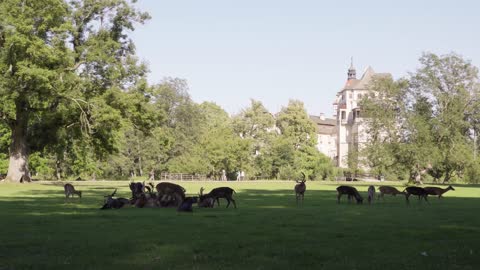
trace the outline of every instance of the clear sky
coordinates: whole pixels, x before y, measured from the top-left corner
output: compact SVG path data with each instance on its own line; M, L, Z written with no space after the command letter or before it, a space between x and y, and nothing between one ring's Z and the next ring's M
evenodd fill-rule
M150 13L152 18L146 25L138 26L132 36L136 44L139 57L148 63L151 71L149 82L156 83L166 76L187 79L190 93L195 102L213 101L230 113L236 113L249 105L251 98L261 101L273 113L277 112L293 98L304 102L309 113L316 115L322 112L330 117L335 96L344 84L352 55L358 78L369 65L377 72L389 72L397 79L418 68L418 59L422 52L428 51L440 54L455 52L472 61L476 66L480 66L480 1L450 0L397 0L331 1L309 0L139 0L138 7Z

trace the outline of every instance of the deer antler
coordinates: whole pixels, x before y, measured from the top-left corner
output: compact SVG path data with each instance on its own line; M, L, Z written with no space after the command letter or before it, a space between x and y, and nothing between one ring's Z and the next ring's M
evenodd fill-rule
M200 192L200 196L203 196L203 193L204 189L205 188L201 187Z
M110 196L112 197L116 194L117 190L116 188L114 191Z

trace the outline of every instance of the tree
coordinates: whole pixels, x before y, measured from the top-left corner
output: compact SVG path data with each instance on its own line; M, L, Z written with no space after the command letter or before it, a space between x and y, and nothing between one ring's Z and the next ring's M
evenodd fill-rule
M115 149L115 131L121 127L121 114L111 98L124 92L131 86L136 84L145 72L145 67L138 64L134 54L134 45L125 33L129 30L134 30L133 23L143 23L149 15L136 11L129 2L124 0L99 1L87 0L62 1L50 0L22 1L18 0L5 0L0 2L0 104L0 118L11 130L10 158L7 179L18 182L22 176L29 174L28 163L29 152L33 146L38 150L53 142L64 140L63 149L58 149L57 154L61 156L72 143L69 138L74 135L92 148L99 159Z
M430 53L425 53L420 59L421 67L412 75L410 91L417 97L417 101L427 103L431 108L433 117L431 130L434 144L437 149L438 160L430 165L430 172L436 179L443 175L443 181L447 182L455 175L460 175L471 162L472 156L470 131L475 127L475 112L479 102L478 95L479 91L478 76L478 69L469 62L455 54L440 56Z

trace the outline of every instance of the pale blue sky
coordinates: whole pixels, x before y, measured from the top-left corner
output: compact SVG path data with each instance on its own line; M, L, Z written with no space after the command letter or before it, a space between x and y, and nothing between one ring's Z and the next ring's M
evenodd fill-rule
M396 79L417 68L419 55L426 50L442 55L453 51L471 60L476 66L480 66L480 1L402 0L395 1L379 0L361 1L265 0L140 0L138 6L152 15L152 19L145 25L139 26L132 36L137 46L137 54L150 65L149 82L156 83L166 76L183 78L188 81L191 96L196 102L213 101L231 113L236 113L249 105L251 98L259 100L273 113L277 112L293 98L304 102L309 113L317 115L322 112L331 115L335 95L345 83L347 68L353 55L358 77L370 65L378 72L390 72Z

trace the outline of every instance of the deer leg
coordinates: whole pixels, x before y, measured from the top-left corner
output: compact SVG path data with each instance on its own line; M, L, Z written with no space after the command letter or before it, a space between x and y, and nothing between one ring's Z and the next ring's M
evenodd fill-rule
M228 208L230 204L230 199L227 197L226 196L227 204L226 208Z
M216 198L217 204L217 206L220 206L219 202L219 198Z
M340 203L340 199L342 195L343 194L338 193L337 198L337 203Z

